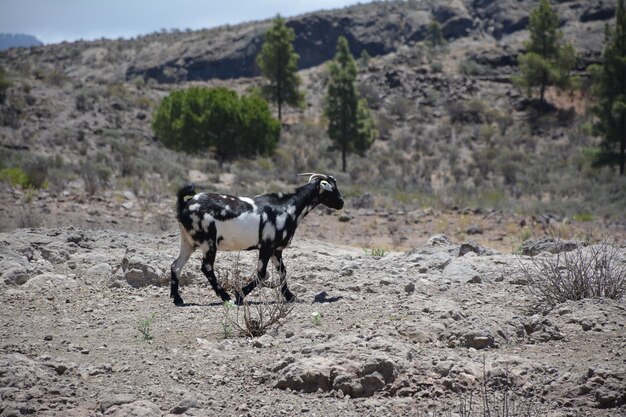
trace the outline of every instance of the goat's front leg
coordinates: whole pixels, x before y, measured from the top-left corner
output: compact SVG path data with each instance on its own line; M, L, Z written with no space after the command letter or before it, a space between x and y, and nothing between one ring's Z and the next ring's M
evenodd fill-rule
M257 264L257 275L256 279L253 279L249 284L242 288L240 292L236 292L236 300L237 304L242 304L244 299L248 294L254 290L259 283L265 281L267 278L267 268L269 260L272 255L272 251L270 249L262 247L259 251L259 256Z
M219 282L218 282L214 272L214 264L216 255L216 251L213 244L213 247L208 250L204 253L204 257L202 261L202 266L201 270L207 278L211 286L217 295L224 301L229 301L231 298L222 287Z
M179 293L179 279L183 268L189 259L195 248L190 244L181 236L181 242L179 254L175 261L171 265L171 288L170 297L174 299L175 305L183 307L184 303Z
M294 294L290 292L287 285L286 276L286 269L282 259L282 251L276 250L271 258L274 265L275 266L280 278L281 293L286 301L290 302L294 300L295 298Z

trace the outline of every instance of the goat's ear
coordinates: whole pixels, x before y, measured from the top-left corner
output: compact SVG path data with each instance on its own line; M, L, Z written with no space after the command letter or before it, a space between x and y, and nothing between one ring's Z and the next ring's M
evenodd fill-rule
M332 186L328 181L324 180L320 181L320 192L324 191L323 190L327 191L332 192Z

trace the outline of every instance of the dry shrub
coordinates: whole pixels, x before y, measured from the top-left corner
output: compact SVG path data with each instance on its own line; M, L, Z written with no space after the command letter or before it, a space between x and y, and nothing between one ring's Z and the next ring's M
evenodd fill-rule
M259 281L257 289L251 294L246 297L241 305L237 305L231 301L225 302L223 306L224 321L223 322L224 336L228 337L233 329L243 336L248 337L260 337L270 329L280 327L293 308L293 304L286 303L280 290L280 285L268 268L268 280L264 283ZM229 269L217 271L217 277L226 291L231 292L240 292L252 279L258 280L256 273L251 277L246 277L240 270L239 253Z
M450 417L454 416L463 417L542 417L547 415L545 407L541 402L540 398L534 395L532 387L525 388L514 386L510 373L507 369L502 370L496 374L492 371L486 371L486 358L484 355L482 363L482 377L478 378L473 386L468 389L462 389L453 386L457 396L439 401L428 412L418 410L416 417Z
M619 248L610 244L609 239L604 240L598 244L586 246L580 245L570 251L564 251L565 243L561 238L554 238L556 243L563 246L562 250L557 248L556 254L552 256L539 255L531 257L531 264L528 268L522 264L530 291L549 305L555 305L570 300L580 300L586 298L608 298L617 300L623 297L626 292L626 262L622 259Z

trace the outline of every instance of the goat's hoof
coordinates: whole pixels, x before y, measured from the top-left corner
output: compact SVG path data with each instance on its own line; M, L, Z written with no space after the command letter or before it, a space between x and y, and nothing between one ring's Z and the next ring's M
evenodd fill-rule
M182 298L179 296L175 296L174 299L174 303L175 305L181 307L179 306L184 306L184 302Z

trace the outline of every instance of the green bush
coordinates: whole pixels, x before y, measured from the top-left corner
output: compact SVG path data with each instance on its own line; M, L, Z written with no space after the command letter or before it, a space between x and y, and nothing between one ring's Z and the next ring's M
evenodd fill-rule
M272 117L267 101L257 95L240 96L234 91L224 88L212 88L192 87L188 89L174 91L164 98L154 113L152 127L156 135L167 148L195 153L210 149L214 151L220 160L233 159L238 156L251 157L259 154L264 155L271 155L276 147L280 131L280 123Z
M0 181L10 184L12 186L19 186L25 189L29 187L30 183L28 177L28 176L24 170L18 167L11 167L0 170Z
M0 170L0 181L7 183L14 187L18 186L24 189L30 188L37 189L48 187L48 166L50 163L49 159L35 156L15 158L11 163L19 166L9 166Z

